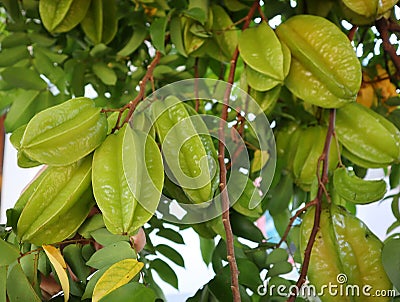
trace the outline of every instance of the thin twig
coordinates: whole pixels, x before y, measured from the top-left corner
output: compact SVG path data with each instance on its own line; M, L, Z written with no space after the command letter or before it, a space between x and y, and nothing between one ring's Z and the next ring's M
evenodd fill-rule
M347 36L348 36L349 40L352 41L353 41L354 37L355 34L358 28L358 26L354 25L353 26L350 30Z
M322 197L324 193L324 189L325 185L328 181L328 170L329 152L332 139L334 132L335 123L336 111L335 109L330 109L330 113L329 124L324 146L323 152L319 159L319 162L323 162L321 181L319 184L317 195L315 202L315 211L314 222L313 226L304 254L304 258L301 270L300 275L296 283L297 289L300 289L306 280L307 273L310 261L312 249L319 229L321 215L322 205ZM296 290L293 290L292 295L287 301L290 302L294 302L296 298L295 294ZM316 172L319 173L319 168Z
M234 302L238 302L241 301L238 277L239 273L235 257L234 248L234 239L229 216L229 197L226 189L227 179L227 171L225 163L225 126L228 116L229 101L236 68L236 66L239 54L239 50L237 46L230 62L230 70L228 80L229 85L228 85L224 95L224 103L221 115L221 119L218 131L219 142L218 147L219 154L218 157L220 168L220 185L222 208L223 211L222 218L226 236L227 252L227 259L230 267L231 279L231 288ZM247 18L243 26L243 30L248 27L253 16L259 5L259 1L255 0L248 13Z
M397 55L396 50L392 44L390 43L389 36L389 21L384 18L381 18L375 22L376 27L380 34L382 41L382 45L385 52L388 53L392 60L396 68L398 74L400 71L400 57Z
M307 209L312 206L316 205L317 200L315 199L306 204L305 206L296 211L296 213L291 217L284 233L280 240L276 246L276 248L279 248L283 242L287 241L287 237L295 220Z
M145 94L146 85L149 80L152 82L154 69L157 65L161 57L161 53L157 50L155 56L152 61L148 66L146 73L142 79L139 83L139 92L137 96L131 101L124 106L117 110L111 109L106 109L102 112L118 111L119 113L116 124L112 130L114 132L120 129L124 124L128 123L140 101L144 98ZM129 109L128 113L126 117L122 122L122 124L120 124L123 113L126 109ZM152 86L153 90L154 88L153 84Z

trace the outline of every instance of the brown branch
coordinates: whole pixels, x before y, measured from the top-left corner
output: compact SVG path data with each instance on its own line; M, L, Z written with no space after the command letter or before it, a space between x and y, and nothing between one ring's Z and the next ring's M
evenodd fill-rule
M354 25L353 26L350 30L347 36L349 37L347 38L351 41L353 41L355 33L357 32L358 26Z
M262 21L267 22L268 22L268 20L265 15L263 11L262 12L262 7L260 6L258 6L258 10L260 17L262 20Z
M389 19L389 22L388 27L389 31L394 32L400 32L400 25L395 21L391 19Z
M155 56L152 61L148 66L146 73L143 77L139 84L139 92L137 96L131 101L124 106L118 109L105 109L101 112L120 112L117 119L116 124L112 130L112 133L121 128L124 124L128 123L140 101L142 101L145 95L145 91L146 85L149 80L153 82L153 75L154 69L157 65L161 57L161 53L157 50ZM128 113L125 119L123 120L121 126L120 124L123 113L128 109L129 109ZM154 88L154 84L152 84L153 90Z
M312 249L319 229L322 206L322 198L325 189L325 185L328 181L328 170L329 152L332 139L334 132L336 112L335 108L330 110L329 124L323 151L318 161L323 163L321 181L319 184L317 195L315 202L315 212L313 228L312 228L309 240L308 240L306 248L304 252L304 258L301 270L300 275L296 283L297 289L300 289L306 280L307 273L310 261ZM293 295L286 301L290 302L294 302L296 298L295 294L295 290L292 291ZM317 169L317 175L319 175L319 169Z
M236 66L239 54L239 50L237 46L230 62L230 70L228 80L229 85L228 85L224 95L224 103L221 115L221 119L218 131L219 142L218 147L218 159L220 167L220 185L222 208L223 211L222 218L226 236L227 252L227 259L230 267L231 279L231 287L234 302L238 302L241 301L238 277L239 273L235 257L234 248L234 239L229 216L229 205L230 205L228 193L226 189L227 179L227 169L224 161L225 157L225 133L224 129L228 116L229 101L236 68ZM252 18L259 5L259 1L255 0L248 13L242 30L246 29L249 25Z
M316 205L317 201L317 199L314 199L308 203L303 207L301 209L297 210L295 214L291 217L283 235L278 243L277 245L276 243L276 248L279 248L283 242L287 241L287 237L295 220L307 209L312 206Z
M227 259L229 263L231 274L231 286L233 297L233 301L237 302L241 301L239 289L238 277L239 273L235 257L234 248L234 239L229 216L229 197L226 189L227 177L227 172L224 160L225 158L225 135L224 130L227 119L228 113L229 99L231 91L231 85L228 85L224 96L224 105L222 111L220 124L218 132L219 140L218 149L219 153L218 157L220 168L220 185L222 208L223 212L222 219L226 235L227 251ZM231 61L230 72L228 82L232 85L239 52L237 47Z
M385 52L389 55L393 62L396 68L398 74L400 71L400 57L397 55L396 50L389 40L389 22L386 18L381 18L375 22L376 27L380 34L382 41L382 45Z

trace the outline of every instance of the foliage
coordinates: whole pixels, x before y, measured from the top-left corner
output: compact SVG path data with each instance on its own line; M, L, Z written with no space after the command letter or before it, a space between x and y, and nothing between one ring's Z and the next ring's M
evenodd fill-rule
M363 269L373 266L383 277L381 290L399 289L400 165L400 100L397 93L400 83L400 60L391 41L398 36L400 29L393 7L397 1L373 1L361 12L356 4L369 1L264 0L260 3L247 0L58 0L1 0L0 5L0 39L0 111L6 116L4 124L18 153L18 165L27 168L44 164L48 166L30 185L7 213L7 225L0 228L0 301L78 301L165 300L162 290L153 277L155 273L163 280L180 290L176 273L160 254L182 268L186 264L179 252L167 244L153 245L149 233L179 244L185 244L179 230L193 228L199 235L204 262L213 268L215 276L187 301L237 301L234 280L239 272L237 288L243 301L286 301L276 288L283 286L287 292L307 280L319 285L326 278L325 271L348 274L350 286L363 279L374 287L376 279ZM258 106L229 107L197 96L186 102L161 94L150 111L144 111L145 97L172 83L193 78L220 79L240 87L252 97ZM243 185L243 191L229 190L229 196L221 194L219 210L224 209L226 198L238 200L225 215L207 221L188 223L159 219L154 214L158 205L162 213L161 194L184 205L199 205L219 194L227 184L225 173L234 186ZM383 180L364 180L368 168L383 168L389 181L393 214L396 220L387 232L388 238L383 245L355 216L355 204L378 202L387 191ZM230 125L226 131L245 142L242 149L232 142L234 153L223 156L223 125L195 122L200 115L220 117ZM251 114L257 119L268 116L278 146L265 149L262 143L274 141L269 135L257 137L257 129L246 118ZM265 211L270 212L281 242L267 239L254 223ZM168 160L177 162L186 175L200 183L199 189L188 189L182 177ZM246 150L248 158L248 173L239 173L234 162ZM190 92L219 90L217 85L201 86ZM299 273L298 281L286 276L288 272ZM327 207L334 207L337 220L332 218ZM139 247L142 236L147 237L144 248ZM304 301L306 297L292 297L292 301ZM348 249L356 238L357 249ZM232 93L229 84L222 92ZM372 246L375 253L364 256ZM333 298L325 295L323 302ZM182 143L178 151L175 142ZM173 94L184 95L184 90Z

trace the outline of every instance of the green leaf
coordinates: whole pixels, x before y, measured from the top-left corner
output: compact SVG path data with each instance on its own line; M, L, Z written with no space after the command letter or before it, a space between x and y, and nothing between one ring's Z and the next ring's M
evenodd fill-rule
M191 18L196 21L200 22L203 26L204 25L207 18L206 11L199 7L194 7L187 10L183 11L183 14Z
M241 214L248 217L257 218L261 216L263 212L261 205L262 200L259 194L259 190L254 185L252 180L242 173L238 173L232 178L233 184L229 192L231 202L236 201L233 206L234 209Z
M200 246L203 262L208 266L211 262L213 253L215 246L215 244L214 239L212 239L204 238L200 236L199 238L200 240Z
M51 50L46 48L56 44L57 39L52 38L48 35L43 33L33 32L26 34L30 41L26 43L33 43L42 47L44 47L48 50L46 51L51 52ZM55 62L58 63L58 61ZM65 56L67 55L62 55Z
M391 166L389 178L390 186L391 189L393 189L400 185L400 164L394 164L392 165Z
M38 270L40 272L46 276L50 273L52 269L51 268L50 262L47 257L44 251L40 251L39 253Z
M229 59L231 58L238 44L238 33L235 29L234 24L225 10L221 6L217 5L212 5L213 20L212 29L213 35L213 39L218 45L220 51Z
M1 46L2 50L3 50L7 48L11 48L23 45L26 45L31 42L30 41L27 34L24 32L12 32L14 33L5 37L1 40Z
M121 241L125 241L129 242L129 236L125 235L116 235L111 233L105 228L101 228L91 232L91 236L95 239L95 241L104 246L106 246Z
M258 149L254 152L254 156L253 160L251 164L251 172L253 173L261 170L266 164L270 157L269 152L264 150L262 151Z
M282 81L277 80L267 75L261 73L253 69L249 66L246 66L246 79L249 86L255 90L264 92L272 89L280 84L282 84Z
M47 0L43 0L39 2L39 10L40 16L44 26L48 31L52 32L63 20L66 16L74 0L63 0L57 1Z
M88 261L92 255L96 252L95 248L91 245L84 245L82 248L82 256L85 261Z
M38 275L37 270L38 266L39 254L37 253L32 253L27 255L26 255L20 259L20 263L25 275L34 289L39 296L40 294L40 285L38 281ZM30 250L32 250L36 248L36 246L32 245Z
M183 257L177 251L171 247L167 245L163 244L158 244L160 245L155 246L156 251L157 251L168 258L168 259L172 261L176 264L182 267L184 267L185 266Z
M7 301L6 296L6 290L7 272L7 267L5 266L0 266L0 302L5 302Z
M35 49L37 52L38 48L44 54L54 63L58 64L62 64L69 56L63 53L60 53L52 51L52 50L45 47L37 46L36 44Z
M249 28L243 31L239 39L239 47L240 53L244 61L254 70L280 82L284 80L284 58L281 44L274 32L266 22L263 22L256 27Z
M386 234L389 234L397 228L400 227L400 221L397 220L393 222L388 228L386 232Z
M35 102L40 92L35 90L30 90L14 89L9 92L8 98L12 100L12 104L4 122L4 125L7 132L12 132L21 126L28 123L35 113Z
M281 262L286 262L288 259L288 252L284 249L280 248L276 248L269 254L268 255L266 263L267 266L273 265L273 264Z
M168 228L162 228L164 229L160 229L157 233L157 235L163 237L172 241L179 244L184 244L184 242L183 238L180 233L172 229Z
M4 67L11 66L20 61L24 59L29 58L29 53L26 45L22 45L20 46L15 46L17 47L3 49L0 53L0 67Z
M116 1L102 0L103 10L103 22L102 35L102 39L101 41L105 44L107 44L111 42L115 36L117 32L118 28L117 9L117 6Z
M78 279L84 283L86 283L86 280L88 276L89 276L91 272L90 267L87 266L84 259L82 255L82 246L80 246L76 244L72 244L67 246L63 249L63 253L65 260L66 261L73 272L78 278Z
M15 264L10 270L8 274L7 281L7 294L10 302L26 301L37 302L41 302L41 300L38 296L25 275L22 269L20 264Z
M86 265L95 268L100 269L104 267L109 266L117 262L122 260L131 258L136 259L136 254L134 250L128 242L124 241L120 241L107 246L95 252L87 262Z
M187 56L183 42L183 31L180 18L179 16L175 16L171 18L170 25L170 30L171 40L172 42L175 46L178 52L179 53L184 56L187 57Z
M57 33L68 32L76 26L82 21L86 14L90 5L90 1L84 0L73 0L67 11L63 17L60 23L52 28L46 28L51 32ZM64 1L58 1L57 8L55 12L45 11L41 12L41 17L43 21L48 18L53 16L57 16L59 12L59 6ZM52 4L56 1L48 0L43 2L51 2ZM39 9L41 8L39 4ZM44 23L45 27L47 25ZM42 3L40 0L40 4Z
M208 287L211 292L218 300L219 301L231 301L233 300L232 296L232 292L230 286L231 281L230 283L229 265L227 265L221 269L212 280L208 283Z
M143 42L147 34L147 31L145 27L139 27L134 30L134 31L131 37L127 43L117 54L117 55L122 56L124 57L129 55L135 51Z
M156 271L160 278L171 285L177 289L178 289L178 280L177 276L175 272L167 263L160 259L154 259L150 264L150 268Z
M106 65L105 63L99 62L100 63L95 63L92 67L92 69L94 73L104 84L113 86L116 84L117 80L117 76L114 70Z
M63 69L61 67L54 65L54 64L51 60L41 49L42 48L34 48L34 55L33 64L38 72L41 74L45 75L53 84L57 85L65 76Z
M258 273L259 270L257 266L251 261L247 259L237 259L237 263L239 271L240 271L239 278L239 283L247 287L256 292L257 288L262 282L259 274Z
M132 282L124 285L115 290L108 294L99 301L104 302L111 302L130 301L153 302L157 299L155 292L151 288L147 287L142 284L136 282Z
M98 44L102 41L103 21L103 9L102 0L91 0L91 4L85 17L82 21L81 24L83 31L94 44Z
M0 266L10 265L12 263L17 260L17 259L20 255L19 249L15 246L7 242L2 239L0 239L0 255L1 253L0 262Z
M288 273L292 271L293 269L293 267L291 263L285 261L281 261L283 262L274 263L272 267L268 270L267 276L273 277L271 276L276 276Z
M105 225L101 214L95 214L86 220L78 230L78 233L85 238L90 238L91 236L90 234L96 230L101 229L99 228L104 228Z
M264 238L264 236L259 228L251 221L246 217L238 213L232 213L231 218L232 229L235 235L256 242L261 242Z
M278 185L272 189L268 193L269 201L268 205L268 209L273 216L277 215L286 209L292 197L293 193L293 180L290 174L285 173L281 175Z
M126 259L112 265L100 278L96 284L93 293L92 301L96 302L114 290L124 285L130 281L142 268L144 264L139 262L135 259Z
M156 19L151 23L150 30L150 34L152 42L155 48L162 53L165 54L165 37L167 22L168 21L166 17L161 17L157 19Z
M20 88L28 90L43 90L47 88L47 84L40 77L39 73L33 70L27 68L21 67L11 67L4 69L1 73L2 79L16 88Z
M400 273L399 275L400 267L400 256L399 258L400 250L400 238L391 238L385 242L383 247L382 254L382 262L385 270L390 280L393 284L397 290L400 290Z

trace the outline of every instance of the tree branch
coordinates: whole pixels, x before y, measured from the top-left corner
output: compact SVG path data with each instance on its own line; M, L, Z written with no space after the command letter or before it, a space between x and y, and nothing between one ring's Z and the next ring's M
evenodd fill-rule
M276 246L276 248L279 248L283 242L287 241L287 237L295 220L306 210L310 207L316 205L317 201L317 199L314 199L308 203L303 207L296 211L296 213L291 217L284 233L282 237Z
M355 33L357 32L358 26L354 25L353 26L350 30L347 36L348 36L349 40L352 41L353 41Z
M397 55L396 50L389 40L389 22L386 18L381 18L375 22L376 27L380 34L382 41L382 45L384 50L391 58L396 68L397 72L398 75L400 71L400 57Z
M239 50L237 46L230 62L230 69L228 81L229 85L225 91L224 98L224 103L221 115L221 119L218 131L219 142L218 147L218 159L220 167L220 185L222 208L223 212L222 215L222 219L226 235L227 251L227 259L230 267L231 277L231 287L234 302L238 302L241 301L238 277L239 273L235 257L234 248L234 239L229 216L229 205L230 205L228 193L226 189L227 177L227 171L225 163L225 133L224 129L228 116L229 101L236 68L236 66L239 54ZM252 17L259 6L259 1L255 0L248 13L244 24L242 30L246 29L249 25Z
M153 76L154 69L157 65L161 57L161 53L157 50L155 56L152 61L148 66L146 73L143 77L139 84L139 92L137 96L131 101L124 106L116 110L110 109L103 110L103 112L118 111L119 113L116 124L112 130L112 133L121 128L124 124L128 123L140 101L142 101L145 95L145 91L146 85L149 80L152 80ZM125 119L123 120L120 126L121 119L123 112L128 109L129 109L128 113Z
M319 229L322 206L322 198L325 190L325 185L328 181L328 170L329 154L330 146L334 132L336 112L336 109L330 109L329 125L326 137L323 151L318 161L323 163L322 170L322 174L318 189L317 196L315 200L315 211L314 222L308 242L304 253L304 257L303 264L301 270L300 275L296 283L297 290L298 288L299 290L306 280L307 273L310 261L312 249L317 234ZM293 295L286 301L290 302L294 302L296 298L294 290L292 293ZM317 169L317 174L319 177L319 169Z

